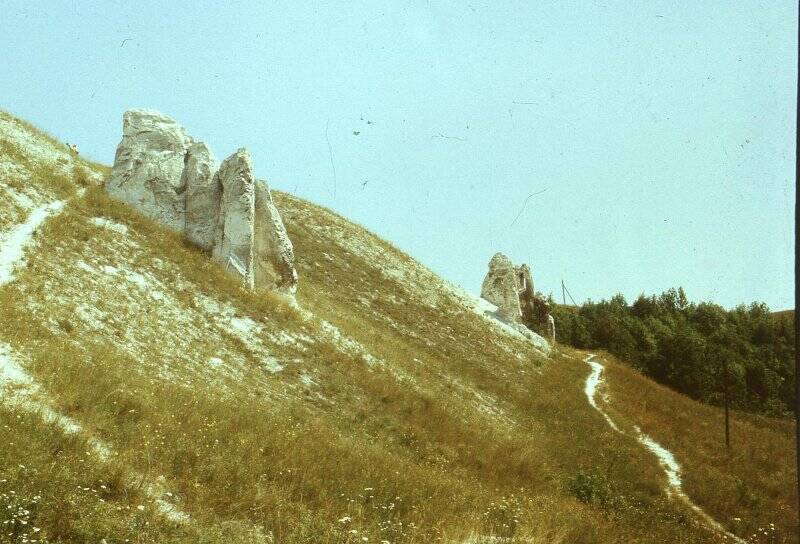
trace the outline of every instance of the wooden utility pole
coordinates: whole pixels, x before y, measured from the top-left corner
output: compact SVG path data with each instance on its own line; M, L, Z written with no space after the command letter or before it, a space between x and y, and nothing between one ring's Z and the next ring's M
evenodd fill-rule
M566 292L564 283L563 278L561 282L562 284L562 295L563 305L566 305Z
M725 429L725 440L726 448L730 451L730 439L729 416L729 389L728 366L728 358L726 354L723 354L723 361L724 375L723 379L724 395L724 407Z

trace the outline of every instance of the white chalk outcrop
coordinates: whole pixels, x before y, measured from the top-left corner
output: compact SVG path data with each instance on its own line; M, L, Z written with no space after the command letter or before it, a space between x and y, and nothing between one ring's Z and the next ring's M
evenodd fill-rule
M253 263L255 208L255 191L251 160L248 152L244 149L240 149L224 160L214 177L214 183L221 188L220 209L225 211L217 216L217 220L213 253L214 258L228 267L232 267L243 276L245 283L252 288L254 281Z
M548 313L547 317L546 334L551 343L554 343L556 339L556 335L555 322L554 317Z
M521 315L516 270L510 259L501 253L496 253L489 262L489 270L483 282L481 290L481 297L498 307L498 312L506 321L515 322L520 321Z
M256 285L277 285L296 286L298 278L294 263L294 257L293 246L277 208L274 203L266 181L257 180L255 184L255 216L259 219L255 222L254 243L254 259L253 266Z
M186 187L186 215L185 228L188 239L193 243L204 249L211 251L214 246L216 228L219 209L221 188L215 180L215 174L220 167L210 148L204 142L193 143L186 152L181 184Z
M125 112L123 119L123 137L117 149L114 166L105 187L109 194L135 207L147 216L179 232L185 233L189 241L206 250L231 273L241 277L247 288L277 289L291 294L295 291L297 279L292 245L266 182L255 179L250 154L244 149L239 149L219 165L211 150L205 143L194 141L184 128L167 116L152 110L136 109Z
M105 186L109 194L136 207L147 216L176 230L183 230L185 222L185 187L181 185L186 151L193 141L183 128L170 118L153 110L130 110L123 115L123 137L117 149L112 174Z
M555 322L550 312L550 304L542 295L535 292L532 275L528 265L515 266L510 259L501 253L496 253L489 262L489 269L482 284L481 297L497 307L497 314L499 318L507 322L524 334L527 331L538 331L546 336L551 343L555 343Z

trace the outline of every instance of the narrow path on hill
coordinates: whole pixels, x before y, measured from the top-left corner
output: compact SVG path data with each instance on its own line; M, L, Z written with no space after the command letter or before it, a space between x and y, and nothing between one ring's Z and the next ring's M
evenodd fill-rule
M57 200L31 209L27 220L15 226L6 232L0 232L0 286L7 284L13 279L14 271L17 266L23 264L25 247L31 242L36 231L48 218L58 215L62 211L68 200ZM86 192L86 188L82 187L77 190L74 198L82 198Z
M638 426L634 426L636 440L656 456L668 480L665 490L668 497L675 497L695 512L705 525L711 529L720 533L740 544L746 544L746 541L728 531L724 527L690 499L688 495L683 491L680 466L672 453L641 430ZM603 372L605 368L601 363L594 361L595 355L590 353L584 360L593 369L585 382L585 391L589 404L601 414L612 429L620 434L626 434L597 403L598 388L603 384ZM601 393L602 402L608 403L608 397L606 393Z
M23 260L25 247L31 240L36 230L47 218L60 212L64 205L64 201L56 201L33 209L26 221L16 226L6 233L0 233L0 286L10 282L13 276L15 266Z
M39 386L27 372L9 346L0 342L0 389L2 401L13 405L27 411L39 414L42 419L59 427L63 433L70 435L81 435L85 437L92 452L102 462L108 462L115 454L108 445L85 432L78 422L66 415L60 413L48 402L42 398L43 394ZM15 269L24 263L24 249L31 241L36 230L47 219L58 214L64 207L66 201L55 201L33 209L26 221L16 226L6 233L0 233L0 287L12 281ZM143 491L155 504L158 511L166 518L176 523L186 523L191 518L163 497L173 497L158 483L150 483L143 484ZM131 486L140 486L147 479L134 471L129 479ZM85 193L81 189L78 198Z

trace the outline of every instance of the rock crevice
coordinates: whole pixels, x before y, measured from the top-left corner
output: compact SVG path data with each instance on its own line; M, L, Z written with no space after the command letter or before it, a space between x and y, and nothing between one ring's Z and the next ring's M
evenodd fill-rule
M209 147L204 143L194 143L188 149L185 155L182 183L186 188L186 216L185 223L186 235L191 242L206 250L212 251L214 244L214 239L221 194L221 188L216 181L215 174L219 167L217 161Z
M116 198L132 205L147 216L185 235L190 242L207 251L229 272L240 277L248 288L275 289L293 294L297 283L293 249L281 217L272 199L268 185L265 181L255 179L251 158L247 149L239 149L219 165L209 146L192 138L183 127L167 116L152 110L137 109L126 111L123 117L123 137L117 149L111 175L106 184L106 191Z

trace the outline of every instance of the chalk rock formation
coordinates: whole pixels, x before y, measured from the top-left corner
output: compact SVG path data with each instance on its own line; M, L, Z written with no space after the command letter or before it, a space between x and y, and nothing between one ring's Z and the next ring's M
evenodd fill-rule
M294 256L293 247L280 215L274 203L266 181L257 180L255 184L255 226L254 251L255 259L253 264L255 286L268 288L279 286L288 291L294 291L298 278L294 263Z
M552 315L548 313L547 318L547 325L546 332L547 336L551 343L555 343L556 338L555 327L555 321Z
M521 313L521 321L526 324L536 321L536 310L534 301L536 296L532 277L530 269L527 264L523 264L515 268L517 283L517 289Z
M243 277L245 284L251 289L254 285L253 263L255 207L255 191L251 160L248 152L244 149L240 149L232 155L224 160L214 177L214 183L221 188L220 210L223 211L217 217L213 257L227 268L232 268Z
M123 137L117 149L112 173L106 185L109 194L136 207L147 216L176 230L183 230L185 222L185 186L181 185L185 153L193 141L183 128L170 118L156 111L140 109L126 111L123 117Z
M482 284L481 297L493 304L498 308L497 312L502 319L515 326L519 330L527 329L533 331L539 331L547 336L552 343L555 339L555 324L550 312L550 304L544 297L536 293L530 268L526 264L516 267L503 253L497 253L492 258L489 264L489 270Z
M181 184L186 187L186 221L185 226L187 238L193 243L206 250L212 250L214 245L216 227L220 206L221 188L215 178L215 173L219 167L217 161L209 147L205 143L199 142L191 145L187 151L181 180Z
M483 282L481 290L481 297L497 306L499 314L505 319L512 322L519 322L521 314L517 284L517 274L513 264L503 253L496 253L489 262L489 270Z
M123 137L118 147L111 176L105 186L110 195L134 206L146 215L187 236L191 242L206 250L231 273L240 277L248 288L278 289L293 294L297 281L292 244L265 181L255 181L251 158L246 149L240 149L219 165L209 147L204 143L194 141L181 126L167 116L151 110L129 110L123 116Z

